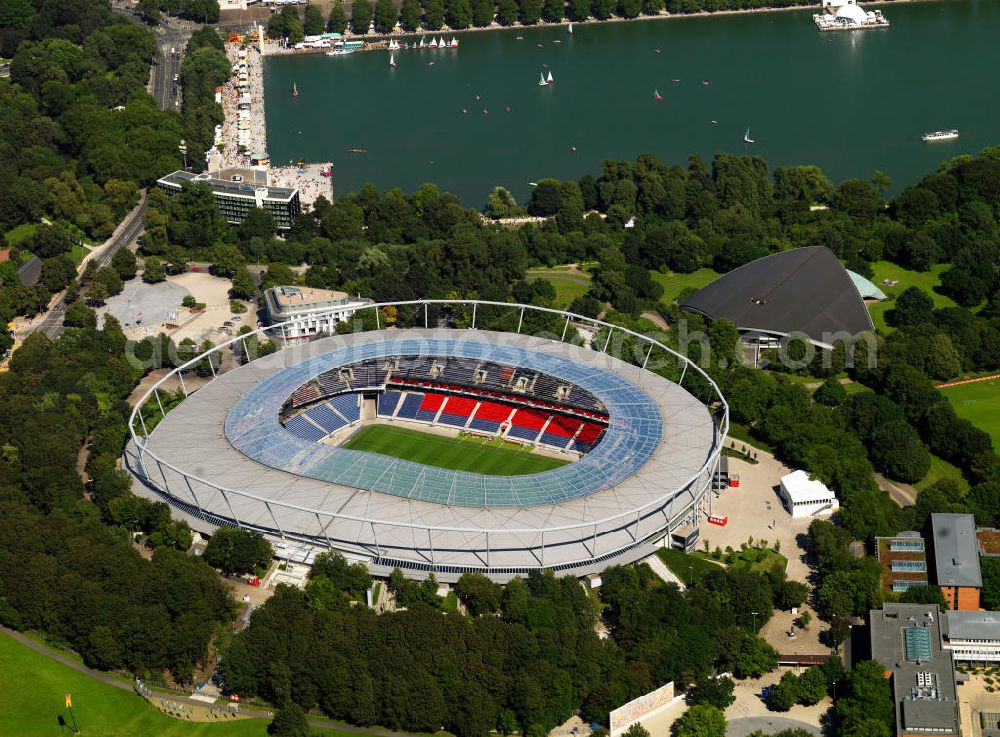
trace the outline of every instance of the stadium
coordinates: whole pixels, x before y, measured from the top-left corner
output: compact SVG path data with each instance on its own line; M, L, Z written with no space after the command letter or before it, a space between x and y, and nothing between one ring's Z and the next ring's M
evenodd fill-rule
M195 529L209 534L220 525L241 526L265 533L285 555L308 562L316 552L334 549L384 575L397 566L414 578L432 572L446 582L474 570L501 581L542 567L581 576L645 557L666 539L692 545L700 522L711 512L711 490L728 423L728 408L714 383L695 365L650 338L585 317L531 306L478 302L421 301L393 305L423 311L425 328L373 330L300 343L225 371L223 356L253 334L222 344L168 374L149 390L129 419L132 439L125 457L137 493L166 502ZM605 342L594 349L519 333L527 310L564 322L564 339L571 325L586 328ZM186 396L148 434L141 407L160 404L160 386L176 374ZM476 328L476 307L486 305L520 312L517 333ZM428 305L472 308L471 328L459 329L440 319L430 328L426 309ZM641 367L609 355L614 336L632 341ZM207 361L212 373L208 382L188 394L183 376ZM665 367L656 373L643 367L655 351ZM257 338L280 337L281 326L258 329Z

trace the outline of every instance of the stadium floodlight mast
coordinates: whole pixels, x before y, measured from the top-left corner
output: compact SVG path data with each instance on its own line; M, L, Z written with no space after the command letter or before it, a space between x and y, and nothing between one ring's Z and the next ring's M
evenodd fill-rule
M442 547L437 536L477 536L479 548L471 550L482 563L464 567L490 573L505 568L503 543L516 535L526 536L517 553L531 553L538 562L531 568L592 566L658 539L691 516L694 509L712 495L703 493L711 484L729 426L729 408L716 383L699 365L654 337L566 310L486 300L417 300L371 303L354 312L372 309L379 325L378 313L386 307L422 309L429 330L429 308L471 307L474 321L479 307L502 308L518 315L519 330L528 311L565 319L561 334L564 340L571 321L595 331L607 330L603 351L592 346L593 353L608 353L614 335L616 350L635 347L634 362L628 363L630 371L642 372L656 348L657 359L666 358L675 378L670 381L683 388L690 364L700 380L686 394L707 409L706 461L685 481L677 480L669 492L657 487L651 500L604 516L550 526L480 526L436 524L402 518L378 519L363 515L302 506L289 501L256 495L245 489L236 489L199 477L164 460L151 448L141 409L150 400L159 404L159 389L176 374L185 400L230 372L221 370L222 351L239 347L249 362L248 339L277 339L282 350L270 360L286 362L282 371L308 358L299 345L286 339L296 322L279 323L236 336L176 366L144 393L129 415L130 446L126 451L126 465L143 484L181 509L213 526L232 524L316 546L323 540L332 548L338 548L331 540L333 526L353 525L355 530L371 530L348 548L340 537L340 548L374 556L372 561L401 561L415 570L439 570L440 566L456 567L434 553ZM185 387L183 375L207 360L212 376L203 387ZM404 547L418 558L391 558L401 550L394 537L405 533L411 536L427 534L429 543ZM288 516L315 518L318 531L279 525L276 510ZM583 548L579 558L552 558L546 553L569 540ZM241 511L262 510L271 521L236 517L236 501ZM379 332L367 330L343 337L348 340ZM562 343L557 333L543 336L550 344ZM566 348L578 355L587 350L575 344ZM615 534L627 534L632 540L626 545ZM514 334L508 327L498 332ZM490 561L499 552L502 560ZM482 340L470 334L468 341ZM606 535L606 545L597 544ZM456 337L463 329L452 329Z

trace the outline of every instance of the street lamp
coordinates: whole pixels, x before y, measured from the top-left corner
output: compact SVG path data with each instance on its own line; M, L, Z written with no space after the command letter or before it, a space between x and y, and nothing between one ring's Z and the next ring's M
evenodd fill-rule
M754 619L753 618L754 626L754 632L756 633L758 632L756 624L756 618L759 614L758 612L754 611L751 612L751 613Z
M187 153L187 148L185 139L181 139L178 148L181 153L183 156L184 166L185 171L187 167L186 155Z

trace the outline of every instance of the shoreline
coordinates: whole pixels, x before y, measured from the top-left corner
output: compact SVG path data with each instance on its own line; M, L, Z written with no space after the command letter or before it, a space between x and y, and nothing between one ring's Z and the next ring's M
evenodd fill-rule
M441 34L455 35L499 31L504 32L566 27L572 24L576 26L593 26L611 24L741 15L813 11L813 15L817 9L814 5L796 5L782 7L746 8L711 11L703 10L691 13L670 13L664 10L655 15L640 15L634 18L627 18L614 16L604 20L589 18L584 21L570 21L566 19L555 22L540 21L531 25L523 25L519 22L509 26L501 25L495 21L488 26L451 29L445 24L439 30L394 31L387 34L371 34L357 35L346 30L341 40L361 40L370 45L357 51L382 50L390 39L415 38L434 36ZM261 50L261 56L276 56L324 53L329 49L323 48L309 48L297 49L284 47L274 41L266 40ZM895 6L936 3L943 0L865 0L860 6Z

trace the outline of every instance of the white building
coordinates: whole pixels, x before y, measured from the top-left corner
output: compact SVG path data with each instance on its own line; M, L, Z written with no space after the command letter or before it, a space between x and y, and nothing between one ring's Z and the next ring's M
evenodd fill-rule
M298 341L307 340L319 333L336 334L336 324L350 320L358 309L370 303L370 299L354 298L343 292L295 286L278 286L265 290L265 301L268 324L273 325L283 325L280 335L287 341Z
M951 651L955 660L976 663L1000 663L1000 612L988 611L949 611L942 614L942 632L943 648Z
M780 492L783 502L794 518L808 517L819 514L829 514L839 509L839 502L834 493L830 490L820 480L811 479L808 473L802 470L798 470L780 478Z

